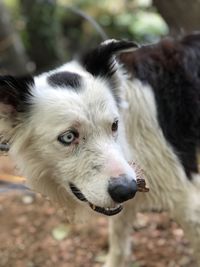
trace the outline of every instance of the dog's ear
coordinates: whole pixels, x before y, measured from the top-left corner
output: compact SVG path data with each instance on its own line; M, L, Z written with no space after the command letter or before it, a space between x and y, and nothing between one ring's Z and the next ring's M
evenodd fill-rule
M28 97L31 93L30 92L31 85L33 85L34 81L32 77L22 77L4 76L0 76L0 135L2 134L6 134L15 123L16 118L17 118L19 113L24 112L25 112L27 107L28 107L28 100L27 102Z
M34 80L31 76L23 77L4 76L0 76L0 110L1 112L1 107L7 105L9 110L20 112L24 111L25 106L28 95L30 95L30 86L34 84ZM5 111L5 106L4 109Z
M82 57L81 62L85 69L93 75L96 76L111 77L115 72L116 71L115 66L115 56L116 56L122 53L133 51L139 46L134 42L130 41L116 40L111 39L106 41L102 43L96 48L86 54Z

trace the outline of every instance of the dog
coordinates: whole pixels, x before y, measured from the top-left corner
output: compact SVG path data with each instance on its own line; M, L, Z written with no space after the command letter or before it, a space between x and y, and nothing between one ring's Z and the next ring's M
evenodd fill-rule
M200 33L195 33L177 39L165 38L157 43L139 47L136 43L129 41L106 40L96 48L81 56L79 60L74 60L56 69L34 77L0 76L0 132L3 137L2 141L8 141L10 145L10 154L19 167L22 174L27 177L30 187L68 208L68 216L73 220L89 216L96 212L110 217L110 248L105 267L128 267L131 249L129 237L137 211L158 210L166 210L183 228L194 249L194 253L200 267L200 176L198 167L200 144ZM131 166L130 162L136 162L143 169L150 192L146 193L137 192L137 171Z

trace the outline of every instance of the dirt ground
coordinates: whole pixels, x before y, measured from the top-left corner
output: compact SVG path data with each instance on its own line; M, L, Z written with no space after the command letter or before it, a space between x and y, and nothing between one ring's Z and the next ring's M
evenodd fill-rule
M63 212L55 207L47 200L37 195L31 195L19 190L15 191L7 191L1 190L0 197L0 267L98 267L102 266L105 259L106 252L108 248L107 237L108 233L107 224L107 218L103 217L99 217L87 224L75 225L70 225L66 223L65 216ZM186 239L182 230L176 223L169 219L167 213L149 213L145 214L138 214L137 229L133 232L132 237L134 252L132 267L191 267L195 266L192 255L192 251ZM5 185L1 184L0 189L5 189Z

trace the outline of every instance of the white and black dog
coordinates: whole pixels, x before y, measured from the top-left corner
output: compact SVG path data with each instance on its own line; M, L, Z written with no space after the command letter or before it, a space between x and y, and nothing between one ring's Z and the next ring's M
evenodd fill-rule
M4 139L9 141L11 155L27 178L32 188L50 197L53 201L57 201L68 208L69 217L79 218L91 211L113 216L110 225L110 250L105 267L127 267L130 251L129 235L137 211L146 210L168 210L170 214L183 228L194 249L195 255L200 267L200 178L198 166L200 143L200 34L193 34L178 40L167 38L156 44L137 48L134 42L109 40L103 43L77 61L70 62L57 69L32 78L19 78L8 76L0 77L0 132ZM148 194L137 193L136 173L129 163L135 161L143 168L150 190Z

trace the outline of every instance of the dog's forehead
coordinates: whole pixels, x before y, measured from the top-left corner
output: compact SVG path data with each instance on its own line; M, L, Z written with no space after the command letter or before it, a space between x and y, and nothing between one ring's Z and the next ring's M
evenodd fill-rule
M33 92L34 116L40 118L40 121L58 121L68 121L72 122L76 120L85 121L104 119L110 120L114 117L118 116L117 106L113 97L108 83L106 79L93 77L92 75L82 72L73 72L60 69L58 71L37 77L36 78Z

